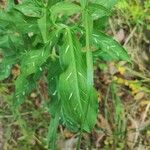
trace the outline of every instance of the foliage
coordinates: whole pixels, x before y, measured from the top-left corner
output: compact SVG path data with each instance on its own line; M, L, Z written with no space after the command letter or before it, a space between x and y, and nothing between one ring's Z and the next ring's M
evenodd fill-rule
M0 55L2 56L2 60L0 64L0 80L4 80L10 76L12 67L17 64L20 66L20 74L14 82L15 86L15 92L13 98L13 111L15 116L19 119L18 109L32 90L36 89L38 86L37 82L41 77L46 76L48 80L47 83L49 88L48 91L50 99L48 106L50 114L52 118L50 124L48 136L48 147L55 148L55 143L57 128L60 122L62 124L70 130L74 132L91 132L95 125L98 111L98 98L97 93L94 87L93 78L93 63L98 59L102 59L106 61L117 61L121 60L130 62L130 60L127 53L121 45L104 33L96 28L96 23L105 18L107 19L110 14L110 10L116 2L115 0L103 1L93 1L89 2L86 0L82 0L78 3L74 2L68 2L59 0L55 1L48 1L48 2L36 0L23 0L21 4L15 5L9 0L6 9L0 11ZM71 22L71 20L75 15L79 15L78 20ZM56 128L53 130L53 125ZM104 26L105 23L100 26Z
M129 21L133 24L144 24L145 21L146 23L149 19L150 7L150 2L146 0L145 1L137 0L128 0L130 1L124 0L120 0L118 4L117 3L119 10L120 8L120 10L124 15L127 18L125 19L131 20ZM128 15L127 17L127 13L128 11Z

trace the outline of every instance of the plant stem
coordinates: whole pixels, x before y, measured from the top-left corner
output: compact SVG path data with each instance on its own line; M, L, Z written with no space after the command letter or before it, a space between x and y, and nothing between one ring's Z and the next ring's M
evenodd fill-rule
M93 76L93 62L92 51L90 49L90 37L92 33L92 27L91 29L92 22L91 17L89 15L87 10L85 9L83 12L82 17L83 15L83 22L86 34L86 55L87 71L87 90L88 96L87 94L88 103L87 107L85 111L85 115L84 115L82 123L79 137L77 146L77 150L80 150L80 148L82 136L84 125L86 119L90 104L90 102L93 92L92 94L93 83L94 85Z

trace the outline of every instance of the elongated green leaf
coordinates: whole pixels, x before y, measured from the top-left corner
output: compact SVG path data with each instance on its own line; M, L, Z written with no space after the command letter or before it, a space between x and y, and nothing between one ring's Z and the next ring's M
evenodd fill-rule
M52 117L56 116L55 115L57 106L59 102L58 101L58 82L59 76L62 71L62 69L60 65L59 59L54 59L56 60L52 60L49 62L48 69L48 89L49 89L48 93L50 97L50 103L48 107L49 107L49 111Z
M76 37L72 34L70 30L69 30L65 33L64 38L64 45L61 51L60 56L62 66L64 70L64 72L60 75L59 84L59 90L61 99L62 109L61 107L62 117L63 123L70 129L74 131L78 131L81 128L87 108L88 103L87 94L88 96L87 89L87 81L86 62L85 55L82 54L80 45ZM94 97L92 97L90 105L90 107L87 113L88 117L86 119L84 123L83 128L85 131L91 131L95 124L97 115L97 96L94 89L93 88L93 93Z
M61 72L61 70L60 63L58 59L54 59L56 60L50 61L50 64L48 66L48 86L50 99L50 103L48 107L49 111L51 115L51 119L50 123L49 130L47 138L47 145L50 149L55 150L56 148L56 144L55 146L56 140L57 128L58 128L60 117L60 112L61 104L59 95L58 86L58 79Z
M55 23L56 20L58 16L59 13L60 15L60 13L68 16L73 15L73 14L81 12L81 10L82 10L80 6L72 3L66 2L60 2L56 4L51 7L51 18L54 23Z
M43 39L44 43L48 42L47 41L47 17L46 13L47 11L44 7L43 12L43 17L38 20L38 25L40 29Z
M48 106L48 109L51 116L51 119L48 131L47 142L47 147L53 150L57 149L56 148L56 144L55 146L56 140L57 129L58 127L60 118L60 114L61 104L59 94L58 86L58 82L59 76L62 71L62 69L60 65L59 59L57 58L58 59L54 58L56 59L50 61L47 67L48 67L48 93L50 97L50 102Z
M124 48L116 41L112 38L108 36L101 32L97 32L99 33L94 33L92 37L93 43L93 47L96 49L93 54L96 59L101 59L107 61L117 61L121 60L129 62L131 62L131 61L128 54Z

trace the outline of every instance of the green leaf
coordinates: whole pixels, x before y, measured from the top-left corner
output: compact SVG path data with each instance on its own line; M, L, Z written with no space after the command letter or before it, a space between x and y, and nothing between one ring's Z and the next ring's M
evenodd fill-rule
M10 33L8 34L2 35L0 38L0 48L4 50L8 50L9 48L10 51L14 51L15 53L15 50L19 49L24 46L22 45L24 44L22 40L22 37L17 33Z
M59 76L62 71L62 69L60 65L59 59L58 58L54 60L51 60L48 65L48 89L49 89L48 93L50 97L50 103L48 107L49 107L49 111L53 118L54 117L55 117L56 112L56 108L57 108L59 102L57 101L59 100L58 95L58 82Z
M102 30L102 32L105 28L107 24L108 20L108 18L111 14L111 10L116 3L116 0L92 0L92 3L89 4L88 9L90 14L91 14L94 21L94 29L97 30Z
M94 3L93 3L89 5L88 8L89 12L94 20L101 18L105 16L109 16L110 14L110 10L105 7L102 5Z
M16 62L17 58L16 60L16 55L13 53L15 52L10 49L8 49L10 47L6 47L6 48L5 50L1 50L1 48L0 50L0 55L2 55L2 60L0 57L0 71L1 69L0 74L0 80L3 80L9 76L11 72L11 69L12 65L18 63ZM0 48L3 46L1 46L0 44Z
M37 71L41 70L42 68L41 69L42 64L44 64L50 56L52 52L53 46L57 41L58 39L60 30L56 30L51 33L50 42L46 43L44 47L42 49L26 51L26 53L22 56L21 65L21 69L22 67L21 72L25 75L23 76L27 76L36 72Z
M0 80L3 80L9 76L11 72L11 65L7 65L3 64L0 63L0 71L1 69L0 76Z
M108 36L101 32L97 32L99 33L95 33L92 35L93 47L96 50L93 53L93 54L96 60L97 59L101 59L105 61L117 61L121 60L124 61L131 62L131 61L127 52L126 51L119 43L109 36Z
M47 141L48 148L49 147L52 149L57 149L55 148L57 129L59 124L60 116L61 104L58 89L58 80L59 76L62 71L60 65L59 59L54 59L56 60L51 60L48 66L48 85L49 93L48 91L50 98L50 103L48 107L49 111L51 115L51 119L49 128L48 132Z
M34 72L36 75L40 72L38 71L42 71L42 69L41 67L44 62L46 62L47 58L49 57L48 53L49 52L44 49L39 49L41 50L33 50L28 52L22 56L21 67L21 74L17 79L15 82L15 92L13 104L15 109L24 102L26 96L36 85L35 86L36 82L34 79ZM39 77L38 75L37 77Z
M54 24L58 16L58 14L63 14L69 16L74 14L77 13L81 12L82 8L78 5L68 2L60 2L56 4L51 7L51 18Z
M106 0L108 1L104 0L92 0L92 3L96 3L101 5L108 9L114 8L112 7L116 4L117 0Z
M3 29L3 31L7 32L5 33L14 32L22 34L33 32L31 33L35 34L39 33L38 28L39 30L37 23L37 18L26 18L23 14L18 11L14 9L12 9L12 10L8 12L2 11L0 11L0 29Z
M105 16L100 18L96 20L95 19L93 25L95 30L104 31L106 28L108 24L108 22L109 16Z
M47 41L47 17L46 13L47 11L44 7L43 9L43 18L42 16L39 20L38 18L38 25L42 35L44 43L48 42Z
M61 0L49 0L48 2L48 6L49 8L53 5L57 3L63 1Z
M40 11L42 11L40 7L35 4L34 2L29 1L24 3L14 6L16 7L14 8L19 11L25 15L25 16L32 17L40 18L42 16L42 12Z
M62 71L62 69L60 65L60 63L58 58L56 58L49 61L47 66L48 72L48 77L47 75L48 83L48 93L50 97L50 103L48 105L48 109L51 116L50 124L48 129L47 142L47 147L53 150L57 149L56 148L56 139L57 129L59 124L60 116L60 112L61 106L58 87L58 82L59 76Z
M3 54L3 57L1 62L0 63L0 71L1 69L0 74L0 80L3 80L9 76L11 72L11 69L12 65L16 63L16 56L14 55L13 54L11 51L6 51L10 53L6 55L7 54Z
M2 49L6 49L10 48L9 38L8 35L3 35L5 36L1 36L0 39L0 48Z
M81 5L84 9L85 8L87 4L87 0L80 0Z
M88 93L87 88L87 81L86 62L85 55L82 54L80 45L78 40L77 39L69 29L68 29L64 36L64 44L62 50L61 48L60 56L61 64L63 68L64 72L60 75L59 82L59 91L61 99L61 110L63 123L67 126L66 127L73 131L79 131L81 127L82 126L83 126L83 130L90 132L94 126L96 122L97 114L97 106L98 102L97 99L97 95L94 89L92 91L94 96L90 101L90 107L88 110L87 114L88 116L84 122L84 124L82 124L84 119L85 119L85 114L87 110L88 100L89 100L87 97Z
M36 87L36 84L35 82L32 78L28 78L27 80L26 75L25 77L22 73L17 79L15 82L15 92L13 100L13 109L17 109L24 101L27 94L28 95L30 93L32 89Z
M42 68L39 67L45 62L46 62L47 58L51 55L49 55L49 50L44 48L43 49L37 50L33 50L28 52L22 57L21 66L22 69L21 70L24 75L27 76L34 73Z
M7 0L6 10L8 11L12 9L14 6L14 1L12 0Z
M46 61L50 58L50 54L52 50L52 46L55 42L56 41L56 37L59 32L55 31L57 32L51 34L51 38L52 42L51 43L47 43L42 49L28 51L27 50L25 54L21 55L21 74L17 79L15 83L16 89L15 91L14 102L15 109L17 107L24 102L25 98L25 97L35 86L36 80L40 77L42 70L43 72L42 67ZM31 89L30 87L31 85Z

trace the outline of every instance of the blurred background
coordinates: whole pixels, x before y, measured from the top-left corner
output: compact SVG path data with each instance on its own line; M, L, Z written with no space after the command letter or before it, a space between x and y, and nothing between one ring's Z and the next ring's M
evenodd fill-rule
M90 134L84 134L82 141L82 149L105 150L150 150L150 0L118 0L117 6L115 6L107 24L105 30L108 34L112 36L124 46L133 60L132 67L123 62L116 63L110 62L106 64L102 61L98 61L95 65L95 86L99 94L99 111L98 120L94 131ZM11 100L14 87L13 86L12 81L19 73L19 66L17 65L12 68L11 77L8 79L0 83L0 150L45 150L46 138L50 117L42 99L47 96L47 86L41 79L39 82L39 89L32 92L24 104L20 108L21 115L23 119L19 124L12 115L11 108ZM63 126L59 126L58 144L58 149L63 150L70 150L75 149L75 145L77 141L77 135L69 132ZM7 1L3 0L0 0L0 6L3 10ZM111 87L110 83L113 79L116 84ZM18 124L26 125L22 130ZM28 134L28 139L25 138L23 133ZM0 61L2 59L0 55ZM100 25L100 21L98 25Z

